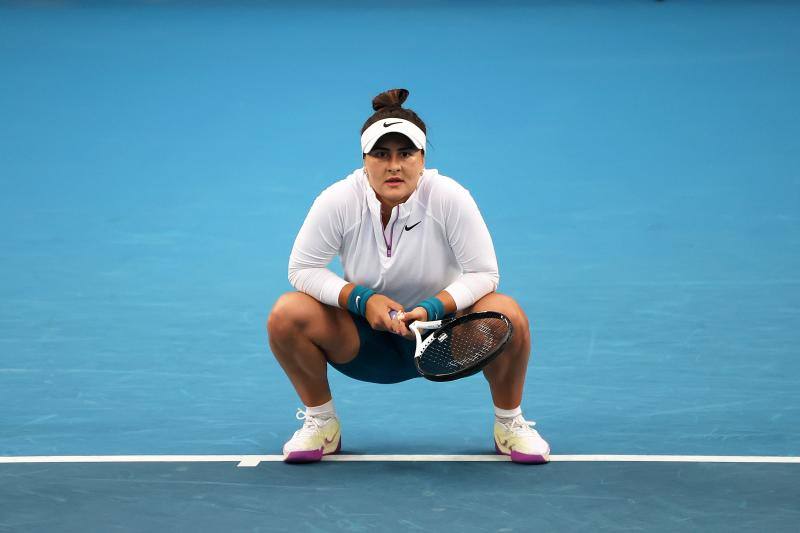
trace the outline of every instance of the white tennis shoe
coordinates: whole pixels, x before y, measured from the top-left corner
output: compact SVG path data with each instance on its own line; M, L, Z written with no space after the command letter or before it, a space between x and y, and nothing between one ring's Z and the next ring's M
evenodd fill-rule
M532 426L536 423L528 420L527 422L521 414L509 419L496 419L494 427L494 434L495 446L497 453L511 456L512 462L538 464L547 463L549 459L550 449L549 445Z
M283 447L284 461L290 463L304 463L320 461L324 455L340 452L341 444L340 424L336 415L324 418L307 415L307 413L299 408L295 418L305 421L303 425Z

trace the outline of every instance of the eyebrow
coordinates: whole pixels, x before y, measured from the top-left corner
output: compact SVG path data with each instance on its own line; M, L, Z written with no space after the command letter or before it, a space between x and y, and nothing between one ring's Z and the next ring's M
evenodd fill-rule
M407 145L397 149L397 151L401 151L418 150L415 146L411 145ZM377 145L373 147L372 151L380 150L387 151L392 151L388 148L383 146L377 146Z

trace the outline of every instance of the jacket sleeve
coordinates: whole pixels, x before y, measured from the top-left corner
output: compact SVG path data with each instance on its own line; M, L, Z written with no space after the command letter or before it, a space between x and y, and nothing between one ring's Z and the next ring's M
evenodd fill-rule
M468 307L487 294L496 290L499 284L499 274L496 256L489 231L474 200L468 191L452 181L446 194L442 196L441 205L443 221L448 241L456 258L462 269L462 275L445 288L455 301L458 310Z
M342 244L344 220L344 209L334 191L330 187L315 200L297 236L289 259L288 272L288 280L297 290L305 293L325 304L337 307L339 294L347 282L328 268L329 263L339 252Z

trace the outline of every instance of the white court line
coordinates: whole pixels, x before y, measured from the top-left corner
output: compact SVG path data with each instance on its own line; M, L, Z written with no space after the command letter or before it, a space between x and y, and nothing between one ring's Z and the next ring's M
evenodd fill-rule
M283 460L282 455L106 455L104 456L0 456L0 464L67 463L133 463L182 462L236 462L238 467L256 467L262 462L279 462ZM696 455L551 455L549 459L553 462L679 462L702 463L763 463L800 464L800 456L718 456ZM327 456L322 460L337 462L508 462L510 457L492 454L464 455L353 455L341 454Z

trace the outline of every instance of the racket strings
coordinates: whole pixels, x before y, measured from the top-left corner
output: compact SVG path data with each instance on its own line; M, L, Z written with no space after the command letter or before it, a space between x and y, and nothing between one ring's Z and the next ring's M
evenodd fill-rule
M455 325L449 329L432 333L434 339L421 355L419 363L423 371L432 374L451 374L474 366L493 354L505 341L508 335L508 327L504 320L497 318L482 318Z

